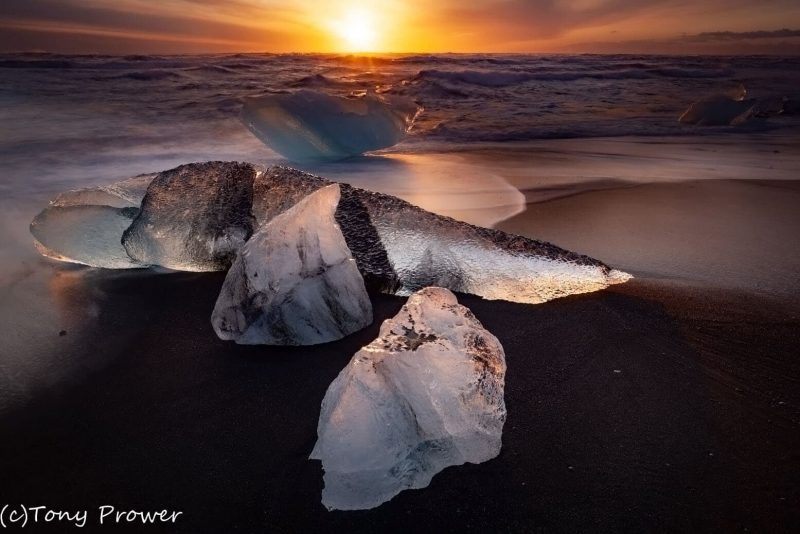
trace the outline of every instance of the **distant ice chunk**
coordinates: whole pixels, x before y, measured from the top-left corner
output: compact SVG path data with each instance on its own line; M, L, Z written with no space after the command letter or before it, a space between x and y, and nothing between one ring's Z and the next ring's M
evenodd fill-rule
M785 115L792 116L800 115L800 93L786 97L784 99L781 113Z
M253 233L253 219L250 213L252 201L252 188L257 169L251 164L232 162L189 163L157 174L148 187L139 213L122 237L122 243L130 257L139 263L157 265L182 271L208 271L223 270L229 267L237 251Z
M241 344L296 345L312 345L334 341L372 324L372 308L363 281L334 217L340 196L339 184L333 184L318 190L260 228L242 248L228 273L212 314L212 325L221 339L232 339Z
M336 218L368 287L386 292L407 295L425 286L438 286L487 298L527 303L537 303L572 294L595 291L631 278L625 273L611 269L600 261L565 250L551 244L472 225L431 213L395 197L343 185ZM260 221L270 220L310 193L332 182L286 167L272 167L259 175L254 184L253 215Z
M699 100L690 105L688 109L680 116L679 122L689 124L708 126L736 125L745 123L753 117L757 102L753 99L747 99L747 90L743 85L738 88L725 94L712 95Z
M139 210L133 207L119 208L103 205L71 205L69 206L50 206L34 217L29 229L36 240L35 245L42 255L58 260L83 264L88 266L115 269L144 267L129 257L121 243L121 237Z
M414 102L405 97L369 94L359 98L343 98L311 90L301 90L294 93L270 95L245 100L241 115L243 122L261 141L280 154L291 160L299 162L315 162L340 160L397 144L407 133L420 109Z
M310 458L321 460L325 472L322 502L329 509L352 510L376 507L406 489L427 487L434 475L446 467L466 463L480 463L496 457L500 453L502 431L506 416L504 397L505 355L500 342L486 330L467 308L460 305L450 291L440 288L426 288L412 295L397 315L382 324L379 337L356 354L329 387L323 401L318 427L318 439Z

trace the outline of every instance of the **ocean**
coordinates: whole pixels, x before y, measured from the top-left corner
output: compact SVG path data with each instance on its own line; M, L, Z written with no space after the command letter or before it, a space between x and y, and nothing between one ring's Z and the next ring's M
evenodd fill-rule
M307 88L343 96L362 94L367 91L406 95L425 107L406 140L388 152L417 153L479 150L481 144L517 142L546 139L636 136L695 136L747 134L799 128L800 117L783 115L737 127L695 127L678 123L677 118L691 103L704 96L747 89L749 97L780 99L800 92L800 58L762 57L689 57L566 55L423 55L378 57L250 54L182 56L75 56L24 54L0 56L0 159L7 174L17 178L0 183L4 195L12 195L28 186L56 191L76 181L86 184L164 168L189 161L215 159L241 159L272 162L280 159L250 135L237 118L243 98Z

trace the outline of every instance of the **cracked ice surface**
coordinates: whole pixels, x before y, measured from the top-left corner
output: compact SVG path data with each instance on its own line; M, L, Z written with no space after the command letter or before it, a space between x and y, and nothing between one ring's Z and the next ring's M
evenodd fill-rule
M396 317L383 322L378 338L358 352L330 385L323 401L318 427L318 439L310 458L321 460L325 471L322 503L330 509L368 509L379 505L406 489L426 487L436 473L449 466L487 461L499 454L506 413L504 398L505 355L499 341L487 331L467 308L459 304L452 292L441 288L425 288L411 296Z
M212 314L212 325L221 339L233 339L239 344L310 345L337 340L372 324L372 307L360 274L334 217L340 196L339 184L333 184L319 189L261 227L242 248L228 273Z
M172 269L187 271L207 271L224 270L229 267L237 251L252 234L254 222L250 212L252 200L252 186L256 171L251 164L230 162L208 162L184 165L158 174L149 185L139 213L122 237L122 243L130 257L142 264L158 265Z

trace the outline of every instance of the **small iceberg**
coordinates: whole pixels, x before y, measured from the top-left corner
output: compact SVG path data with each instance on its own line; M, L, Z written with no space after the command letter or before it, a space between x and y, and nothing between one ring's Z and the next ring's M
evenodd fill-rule
M312 345L338 340L373 323L372 307L362 278L334 217L340 196L339 184L333 184L314 192L261 227L240 250L226 278L212 314L212 325L220 339L232 339L241 344L294 345Z
M679 123L692 124L702 126L718 126L744 124L752 117L751 111L755 104L755 100L737 100L725 95L718 95L702 99L692 104L679 118Z
M369 94L358 98L344 98L306 89L288 94L278 94L246 99L241 114L242 120L255 136L272 149L292 161L311 163L343 160L363 153L393 146L403 139L421 110L412 100L397 96Z
M727 94L715 95L701 99L694 103L680 116L679 121L683 123L704 126L736 126L748 123L755 119L765 119L784 114L790 115L792 111L792 100L784 96L767 96L759 98L746 98L747 90L743 85L736 90Z
M504 401L505 355L500 343L450 291L440 288L425 288L411 296L398 314L382 324L378 338L358 352L330 385L323 400L318 427L318 440L310 457L321 461L325 472L322 502L329 509L350 510L374 508L404 490L427 487L434 475L449 466L487 461L499 455L506 410Z

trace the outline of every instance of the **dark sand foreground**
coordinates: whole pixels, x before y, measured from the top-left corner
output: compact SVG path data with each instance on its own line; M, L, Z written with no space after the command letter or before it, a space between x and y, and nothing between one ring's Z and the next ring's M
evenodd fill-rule
M501 455L488 463L450 468L436 476L428 489L407 491L373 511L328 513L320 504L321 464L307 459L315 441L319 406L327 387L356 350L376 337L380 321L397 313L404 299L373 294L376 322L369 328L342 341L314 348L243 347L217 340L208 321L223 274L106 273L79 269L53 276L51 288L62 311L90 309L92 319L79 322L59 338L60 323L53 323L47 340L31 339L50 355L54 345L64 347L49 366L78 361L81 367L0 414L0 502L79 510L110 504L120 509L172 509L184 511L173 532L720 532L797 532L800 524L800 306L791 292L741 288L738 283L709 284L702 278L655 272L644 264L633 281L607 290L533 306L458 296L504 344L508 363L506 398L508 413ZM601 207L609 191L563 198L551 217ZM529 232L571 227L546 218L547 202L527 211ZM677 233L658 247L655 238L646 261L661 265L651 252L681 257ZM777 207L763 204L761 214L749 214L759 231ZM688 246L700 247L709 228L698 225ZM716 214L740 208L714 194ZM779 238L797 237L793 226L773 224ZM576 226L573 235L563 230L561 245L581 238L587 230ZM769 242L753 257L777 257ZM631 229L632 239L644 239L646 224ZM676 221L699 221L688 207ZM64 526L38 527L34 531L68 532ZM798 258L788 258L777 267L780 274ZM152 532L159 528L135 526L129 532ZM740 271L723 280L741 281ZM80 282L58 283L59 276Z

